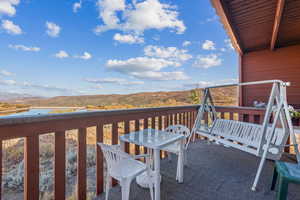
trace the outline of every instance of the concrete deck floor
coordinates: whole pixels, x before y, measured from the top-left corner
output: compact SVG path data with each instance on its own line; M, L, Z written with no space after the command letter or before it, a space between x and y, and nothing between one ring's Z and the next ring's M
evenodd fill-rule
M206 141L200 140L189 146L188 159L188 165L184 170L184 184L179 184L175 181L176 167L176 158L170 162L166 159L162 160L161 165L162 182L161 189L161 199L164 200L249 200L261 199L266 200L274 200L277 192L270 191L273 169L273 162L269 161L266 162L261 179L259 183L257 192L252 192L250 189L254 179L259 160L258 158L247 153L231 148L222 147L222 145L210 144ZM140 188L134 181L131 183L130 200L146 200L150 199L150 195L149 190ZM288 200L300 200L300 186L296 185L290 184L288 196ZM119 186L110 189L109 200L121 200L121 190ZM105 195L101 195L97 200L103 200Z

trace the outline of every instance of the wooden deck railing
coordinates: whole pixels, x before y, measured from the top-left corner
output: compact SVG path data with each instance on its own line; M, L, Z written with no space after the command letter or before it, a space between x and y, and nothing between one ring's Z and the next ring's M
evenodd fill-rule
M4 140L20 138L25 138L24 149L24 199L29 200L35 200L39 199L39 136L49 133L55 133L54 162L54 199L61 200L66 198L66 155L65 146L66 144L65 131L77 129L78 131L77 139L78 143L77 154L77 198L81 200L86 199L87 191L86 161L87 157L86 131L88 127L96 127L96 142L103 142L104 138L104 132L103 127L109 123L112 127L110 135L111 144L118 144L119 131L118 124L123 122L124 132L126 133L130 132L130 122L135 122L135 130L139 130L142 124L144 128L150 127L158 129L162 129L171 124L183 124L191 128L195 119L197 110L197 106L182 106L178 107L151 108L139 109L120 110L104 111L100 111L80 113L54 114L45 116L27 117L8 119L0 119L0 146L1 148ZM103 156L100 149L96 146L96 182L97 194L103 193ZM135 152L137 155L141 149L136 145ZM2 149L0 148L0 155L2 154ZM129 151L128 144L126 150ZM1 172L0 174L0 182L1 180Z
M24 175L24 199L29 200L35 200L39 199L39 178L40 174L39 169L39 137L44 134L50 133L54 133L55 140L54 151L54 199L59 200L66 198L66 149L66 130L78 129L77 140L78 144L77 153L77 198L81 200L86 199L87 191L87 178L86 174L87 170L86 162L87 158L87 147L86 138L87 128L92 127L96 127L96 142L104 142L104 126L110 124L111 128L109 140L111 144L117 144L120 133L119 123L124 130L122 132L126 133L133 131L131 124L134 123L134 130L150 127L158 129L162 129L172 124L183 124L190 128L192 128L197 112L199 106L190 106L165 107L157 108L133 109L123 110L101 111L63 114L54 114L42 116L16 118L0 120L0 169L2 169L2 142L6 140L20 138L25 138L24 149L24 160L25 164ZM257 109L233 107L217 107L217 112L221 113L219 117L258 123L262 121L264 113L264 109ZM103 156L98 146L96 144L96 195L103 193L104 175ZM136 154L140 153L141 148L135 145L134 152ZM125 151L130 152L128 143ZM1 177L2 173L0 173L0 183L2 182Z

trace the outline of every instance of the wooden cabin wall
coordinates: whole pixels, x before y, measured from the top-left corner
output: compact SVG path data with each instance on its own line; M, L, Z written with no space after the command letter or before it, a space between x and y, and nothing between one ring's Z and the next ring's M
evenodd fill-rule
M295 45L287 47L274 50L276 51L263 50L252 52L247 53L241 56L240 65L240 81L244 82L266 80L275 79L279 79L285 81L291 82L291 86L287 88L288 103L300 109L300 45ZM267 102L271 87L264 85L257 86L251 86L243 87L241 91L241 97L242 97L240 102L241 106L253 106L253 101L260 101Z

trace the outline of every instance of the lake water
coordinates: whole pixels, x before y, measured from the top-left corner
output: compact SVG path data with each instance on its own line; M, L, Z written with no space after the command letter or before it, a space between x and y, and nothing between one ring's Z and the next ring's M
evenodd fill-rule
M54 110L52 109L31 109L31 110L23 112L9 114L7 115L0 116L0 120L2 118L9 118L21 116L30 116L41 115L45 115L50 114L48 113ZM78 112L84 112L87 110L77 110L79 111L75 111Z

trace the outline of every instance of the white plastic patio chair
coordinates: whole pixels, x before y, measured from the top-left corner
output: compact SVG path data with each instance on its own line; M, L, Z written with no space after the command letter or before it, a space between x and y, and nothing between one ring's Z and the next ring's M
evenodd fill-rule
M185 141L183 152L183 165L187 165L187 150L188 144L187 142L191 134L190 130L185 126L181 125L170 125L172 126L168 126L164 131L171 133L181 134L185 136L186 140ZM175 155L179 156L180 148L180 143L181 141L174 143L164 147L162 150L167 152L170 153L177 154ZM177 170L176 177L177 182L179 178L179 169L180 161L178 158ZM168 154L168 158L170 162L171 160L171 154Z
M108 145L101 143L97 143L101 148L105 158L107 166L106 181L105 200L108 200L108 196L111 184L111 179L113 178L119 181L121 187L122 195L122 200L129 200L130 186L132 180L142 173L146 171L148 172L149 177L151 177L151 169L145 163L135 160L142 157L146 157L147 163L149 163L149 155L138 155L134 157L122 151L119 145ZM151 199L153 200L153 184L151 180L149 180L149 184Z

